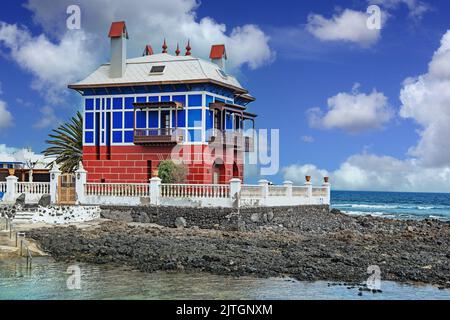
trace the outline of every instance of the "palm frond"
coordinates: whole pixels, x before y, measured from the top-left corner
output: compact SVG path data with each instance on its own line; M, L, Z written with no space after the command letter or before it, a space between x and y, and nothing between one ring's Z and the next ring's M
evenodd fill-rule
M51 156L56 157L56 163L60 166L60 170L65 173L73 172L77 167L82 158L82 150L83 118L81 113L77 112L76 116L72 117L68 123L63 124L49 134L49 139L45 142L50 145L44 152L44 156Z

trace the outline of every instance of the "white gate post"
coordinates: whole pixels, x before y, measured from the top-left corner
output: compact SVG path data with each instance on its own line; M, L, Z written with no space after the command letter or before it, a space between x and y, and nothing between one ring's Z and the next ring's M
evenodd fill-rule
M261 189L261 194L263 201L263 205L266 205L267 199L269 195L269 183L267 180L263 179L261 180L259 180L258 183Z
M56 204L57 202L57 191L59 176L61 175L61 171L59 170L58 165L54 162L52 167L49 173L50 173L50 190L51 202L52 204Z
M307 193L308 203L311 204L312 204L312 184L310 180L312 178L309 176L304 177L306 178L305 186L307 187Z
M82 162L80 162L78 168L76 172L76 186L77 204L84 204L86 203L85 194L85 185L87 181L87 172L84 168Z
M293 182L291 181L284 181L283 184L286 188L286 197L291 198L292 198L292 192Z
M162 180L158 177L154 177L150 179L150 204L157 205L159 205L160 201L160 196L161 190L160 192L161 182Z
M18 177L11 175L6 178L6 192L4 196L3 201L11 203L13 203L15 202L17 197L16 192L16 186L18 181Z
M326 193L327 195L325 200L325 204L330 205L331 205L331 184L329 182L329 178L327 177L325 177L323 187L327 188L326 189Z

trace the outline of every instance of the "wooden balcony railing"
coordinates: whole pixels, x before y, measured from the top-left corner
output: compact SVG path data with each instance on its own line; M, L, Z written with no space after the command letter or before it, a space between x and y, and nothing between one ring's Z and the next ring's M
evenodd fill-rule
M219 144L223 145L227 147L233 147L237 150L242 150L245 152L249 152L253 151L254 146L253 137L244 136L242 132L236 131L224 131L216 129L211 131L209 135L208 142L211 144Z
M184 138L182 130L174 128L167 128L161 129L134 129L134 143L142 145L155 144L174 144L183 142Z

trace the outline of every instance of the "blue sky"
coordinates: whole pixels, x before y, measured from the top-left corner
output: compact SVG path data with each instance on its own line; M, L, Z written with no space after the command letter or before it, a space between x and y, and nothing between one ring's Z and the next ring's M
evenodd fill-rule
M318 183L321 175L330 175L334 184L340 189L411 191L450 191L450 143L443 138L450 130L443 120L450 119L450 98L440 92L450 86L450 72L446 57L450 57L450 37L444 38L450 27L448 17L450 6L448 2L423 0L281 1L274 3L259 1L210 1L178 0L130 1L124 9L118 1L70 1L6 1L0 14L0 110L9 114L8 125L0 119L0 153L9 148L31 147L38 153L45 148L45 140L51 128L73 115L80 106L79 96L65 88L68 83L87 75L108 58L108 41L106 33L112 20L127 19L131 38L128 56L139 56L147 39L158 52L162 38L167 37L170 45L192 39L193 54L206 57L211 42L222 40L227 44L230 66L241 82L257 99L249 109L258 114L257 124L258 128L280 129L280 171L268 179L278 182L288 179L301 183L305 174L312 174ZM67 4L80 4L82 12L82 31L72 34L64 29ZM381 30L369 31L361 22L370 3L380 5L383 21ZM134 17L145 12L145 23ZM254 181L261 177L252 173L248 181Z

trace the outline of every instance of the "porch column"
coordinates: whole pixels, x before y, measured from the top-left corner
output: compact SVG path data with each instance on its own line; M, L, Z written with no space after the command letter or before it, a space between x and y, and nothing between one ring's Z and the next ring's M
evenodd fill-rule
M59 176L61 175L61 171L60 171L56 162L53 162L53 165L49 173L50 173L50 191L51 201L52 205L57 203L57 191Z
M159 205L160 201L160 195L161 191L160 189L162 180L158 177L154 177L150 179L150 204L155 205Z
M17 197L16 190L16 186L18 181L18 177L11 175L6 178L6 192L3 199L4 202L13 203L15 202Z
M234 178L229 181L230 193L230 197L234 203L234 201L238 201L236 203L237 208L239 205L239 197L241 189L241 180L238 178Z
M78 168L76 172L76 193L77 197L76 198L77 204L84 204L86 203L85 194L85 185L87 181L87 172L84 168L82 162L80 162Z
M264 199L266 199L268 197L269 193L269 182L267 180L263 179L261 180L259 180L258 183L261 188L261 194Z

